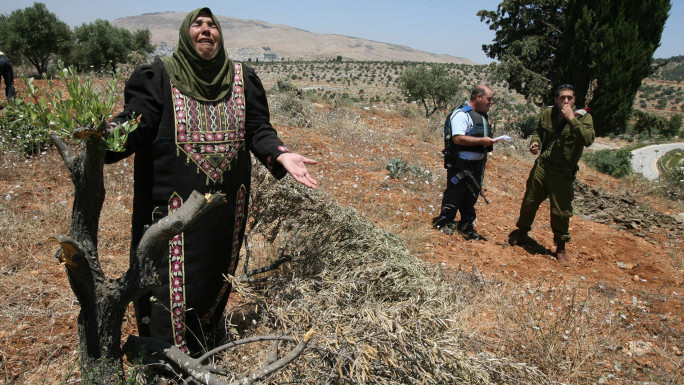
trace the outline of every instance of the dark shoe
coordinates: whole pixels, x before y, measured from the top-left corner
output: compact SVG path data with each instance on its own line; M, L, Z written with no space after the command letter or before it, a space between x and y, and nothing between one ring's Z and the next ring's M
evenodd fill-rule
M563 266L565 267L569 267L570 266L570 262L567 256L567 254L564 243L560 243L557 245L557 249L554 255L559 263Z
M452 222L440 227L439 230L443 233L449 235L453 235L456 231L457 233L456 224Z
M432 218L432 224L433 228L439 229L445 226L448 223L446 223L444 218L440 216L439 216Z
M523 245L528 243L531 239L528 234L528 233L523 231L519 229L515 229L510 233L508 237L508 241L510 245Z
M432 218L432 224L433 228L440 230L444 234L450 235L456 232L456 223L452 222L446 222L446 218L439 216Z
M467 240L479 240L488 241L485 237L481 235L475 230L473 225L472 224L468 224L459 228L459 231L463 237Z

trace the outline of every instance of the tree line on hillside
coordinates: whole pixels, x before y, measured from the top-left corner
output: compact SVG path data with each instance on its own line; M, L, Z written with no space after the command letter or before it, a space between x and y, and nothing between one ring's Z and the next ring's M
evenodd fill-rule
M632 4L617 0L597 2L588 0L503 0L494 11L481 10L476 14L496 32L494 43L482 46L485 53L500 62L492 67L510 87L538 106L553 104L552 85L569 82L575 86L578 106L589 106L594 112L594 124L599 136L623 132L632 113L632 105L642 80L664 63L653 60L653 53L658 46L671 4L670 0L647 0ZM46 8L45 4L37 2L31 7L0 16L0 47L15 62L27 60L34 66L40 76L47 72L49 63L59 59L66 65L72 65L78 70L115 70L118 64L131 62L133 57L144 58L155 49L150 43L150 30L144 29L133 32L111 25L108 21L100 20L71 29ZM422 105L427 116L448 106L461 88L438 63L406 70L399 83L408 102L415 101ZM671 70L659 72L665 76L676 77L684 67L678 66Z
M154 51L154 47L150 42L151 34L149 29L141 29L134 32L111 25L108 21L99 19L89 24L84 24L72 30L66 23L58 19L56 15L48 10L45 4L36 1L33 6L11 12L9 15L0 15L0 48L16 65L27 61L35 67L39 78L47 73L49 64L58 60L69 66L74 66L78 71L108 71L115 72L118 65L132 61L136 53L145 57Z
M684 79L684 62L680 59L683 57L679 56L680 60L671 60L663 65L656 78L661 80L677 82L682 82ZM675 57L671 59L678 58Z
M553 84L570 83L575 86L578 106L587 106L592 109L597 134L601 136L624 128L630 116L634 99L643 79L653 73L653 54L659 45L663 29L671 7L670 0L646 0L635 2L616 0L595 1L591 0L503 0L494 11L482 10L477 13L496 33L494 43L482 47L488 56L499 60L498 69L512 88L539 105L552 103L553 97Z
M671 5L669 0L646 0L634 3L620 0L609 0L598 2L590 0L503 0L495 11L481 10L476 14L496 32L494 43L483 46L484 53L500 62L490 66L497 74L491 78L504 79L510 87L525 97L528 101L540 107L553 104L555 86L564 83L574 84L576 92L576 106L592 108L596 135L603 136L624 133L632 117L633 103L643 80L668 62L653 61L653 54L659 45L662 33ZM406 100L423 106L427 117L453 102L453 94L459 90L459 84L451 79L442 64L426 64L403 72L399 80L399 86ZM678 66L671 70L658 72L670 77L676 76L684 67Z

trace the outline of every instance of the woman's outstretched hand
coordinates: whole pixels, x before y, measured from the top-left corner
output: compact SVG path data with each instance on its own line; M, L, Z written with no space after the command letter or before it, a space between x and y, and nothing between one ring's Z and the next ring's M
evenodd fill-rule
M296 153L288 153L290 152L282 154L276 158L276 161L280 162L283 166L294 179L300 183L310 188L317 188L317 181L310 175L306 165L315 165L318 163L316 160L310 159Z

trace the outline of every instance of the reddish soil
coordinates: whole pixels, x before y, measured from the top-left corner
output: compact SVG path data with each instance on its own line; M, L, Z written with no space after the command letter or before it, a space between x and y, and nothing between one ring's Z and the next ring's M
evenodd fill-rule
M576 188L575 211L570 228L572 240L567 247L571 267L562 267L553 256L555 247L550 226L548 200L542 204L530 235L539 245L524 248L507 244L508 234L514 229L525 188L525 183L534 159L505 151L501 144L489 158L486 169L484 186L489 205L479 199L476 207L478 214L477 229L488 241L467 241L458 235L446 235L431 228L431 220L438 212L446 177L442 164L439 141L427 143L417 138L406 118L360 111L360 121L381 138L378 144L369 143L367 138L326 137L316 133L293 128L281 128L285 143L297 143L294 149L320 161L319 165L312 168L323 189L345 206L351 206L381 227L400 235L414 254L425 261L480 274L485 280L546 288L567 287L585 297L596 289L608 297L608 311L626 314L634 330L624 343L625 359L646 372L655 365L666 365L672 370L682 370L684 344L684 254L683 250L684 230L680 206L656 197L644 195L629 189L624 182L581 165ZM385 167L393 156L436 174L427 185L419 178L389 179ZM660 347L653 361L633 358L628 346L635 339Z
M415 137L401 137L407 123L401 118L365 114L361 120L370 128L378 132L393 130L399 131L395 143L390 143L382 149L363 143L346 143L349 147L317 134L291 128L280 128L286 142L298 142L296 150L320 161L319 165L312 168L322 187L343 205L352 206L379 225L398 234L420 232L422 244L406 240L414 254L427 261L443 263L451 267L466 266L479 270L492 279L518 279L526 281L551 280L566 281L611 282L632 292L650 291L673 295L672 291L682 293L682 266L673 266L677 257L681 257L681 237L684 224L680 221L665 230L661 228L622 230L587 219L587 215L575 215L571 220L570 232L573 240L567 246L572 265L568 268L561 267L551 255L554 248L550 226L548 201L542 204L530 235L541 245L533 251L507 245L507 236L514 228L532 160L515 155L507 156L496 150L488 159L485 179L485 194L491 203L485 204L481 197L477 204L479 232L487 237L488 241L466 241L458 235L446 235L431 228L430 221L438 212L445 176L438 149L433 144L417 141ZM427 187L414 178L415 184L401 179L387 179L388 172L384 167L393 156L437 174ZM606 194L629 193L619 180L582 166L578 176L579 181L603 190ZM641 197L635 192L644 205L654 207L670 216L678 216L675 207L656 197ZM682 301L674 301L670 310L675 314L681 311ZM618 261L634 268L629 269L619 268ZM606 206L614 206L620 202L605 202ZM639 207L631 207L634 211L645 210ZM607 199L609 195L595 199ZM669 293L662 293L664 287Z
M488 160L485 179L485 193L491 204L478 201L478 229L489 241L467 241L457 235L446 235L430 227L431 220L438 212L445 179L438 140L428 143L419 139L414 130L416 122L396 114L355 111L359 115L358 124L366 127L364 134L324 133L310 129L283 127L278 129L289 148L319 161L319 165L311 168L322 189L344 206L350 206L380 226L401 236L414 255L426 261L458 269L479 272L486 280L550 286L567 285L574 287L603 285L614 292L615 306L625 308L637 300L644 312L632 314L644 340L655 344L664 319L678 333L675 337L679 346L658 354L682 367L684 298L682 243L683 225L681 221L661 225L637 220L632 226L589 219L597 212L579 212L571 220L572 243L567 244L571 267L562 267L554 258L548 203L542 204L531 234L540 246L531 248L508 246L507 236L514 227L532 159L497 149ZM0 320L4 324L0 333L1 383L65 380L67 373L77 373L77 351L76 318L78 309L61 266L52 258L56 245L46 241L42 233L52 234L67 233L72 188L64 166L54 164L58 158L53 152L43 159L35 159L13 166L0 156L0 199L14 190L12 201L1 199L0 212L5 216L41 212L43 205L55 206L55 218L34 218L31 225L40 232L21 241L3 240L0 261ZM598 197L583 196L584 200L604 199L606 207L616 205L625 194L637 197L641 205L624 209L623 215L642 218L655 211L676 217L677 207L669 202L628 190L623 182L581 166L578 180L606 193ZM128 223L118 220L103 225L101 242L108 244L102 260L109 273L118 275L126 268ZM427 183L421 178L391 179L385 167L393 156L435 174ZM106 209L130 215L131 196L120 196ZM123 336L135 332L131 316L124 323ZM133 174L129 164L128 168L119 165L108 172Z

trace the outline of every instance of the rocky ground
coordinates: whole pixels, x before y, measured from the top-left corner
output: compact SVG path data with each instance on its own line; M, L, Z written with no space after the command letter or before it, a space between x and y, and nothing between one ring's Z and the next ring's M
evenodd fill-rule
M542 204L530 235L538 242L525 248L508 246L507 238L515 225L526 179L534 159L499 143L487 164L484 186L489 205L479 199L477 229L488 241L467 241L456 235L446 235L431 228L431 219L438 214L445 177L438 141L428 142L420 140L414 123L401 117L361 112L356 125L369 128L366 134L321 133L291 128L282 129L285 141L295 144L296 149L321 161L314 171L323 188L343 205L352 206L382 227L400 235L418 258L447 267L475 272L490 282L501 282L546 290L563 287L590 297L599 291L608 305L604 312L625 315L635 330L634 334L625 337L624 354L632 357L629 346L647 345L650 359L635 358L647 368L658 362L676 363L672 370L681 370L684 322L684 255L682 248L684 225L679 214L682 206L634 190L621 181L588 168L582 164L576 185L575 215L571 220L572 243L567 244L572 266L564 268L551 256L554 248L550 226L548 201ZM433 173L428 179L407 175L392 180L385 167L395 157ZM496 314L484 312L475 321L492 328ZM607 140L599 139L599 147L615 147Z
M571 219L570 267L561 267L554 258L548 203L542 204L531 234L537 243L524 248L509 246L506 238L514 227L525 184L533 159L507 144L498 144L487 164L484 192L490 203L478 202L478 229L488 241L466 241L457 235L446 235L431 228L431 218L438 214L445 176L440 155L440 139L425 136L425 120L379 109L336 109L326 104L315 107L319 120L309 128L294 127L276 115L274 120L289 148L321 162L311 169L321 188L341 205L352 207L378 225L399 235L416 257L431 263L477 274L487 282L548 289L562 286L587 295L600 291L605 298L607 311L622 315L633 327L618 348L624 352L624 360L646 371L668 364L671 371L681 371L684 345L684 258L682 248L684 224L676 217L682 206L631 189L623 182L581 166L576 187L575 216ZM72 187L55 152L28 161L0 155L0 212L3 216L0 267L0 352L2 373L0 383L34 383L40 381L68 381L76 371L76 318L78 309L61 268L52 257L56 246L46 240L49 235L67 232ZM130 162L108 167L108 200L102 219L103 266L113 275L126 269L132 168ZM424 171L421 175L408 173L392 179L386 167L393 157ZM479 312L480 332L488 336L497 314ZM134 331L129 314L123 334Z

